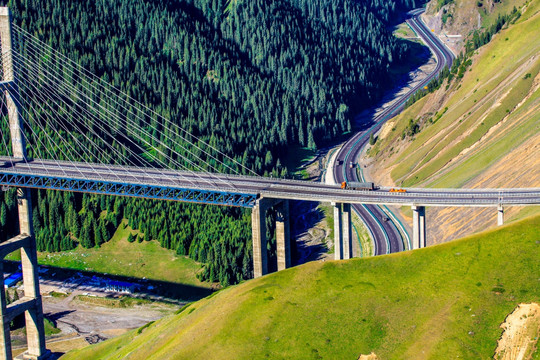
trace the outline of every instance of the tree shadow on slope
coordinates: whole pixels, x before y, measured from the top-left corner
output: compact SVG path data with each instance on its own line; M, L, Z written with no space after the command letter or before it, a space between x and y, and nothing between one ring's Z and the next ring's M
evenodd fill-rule
M401 64L397 65L391 70L392 76L395 80L393 88L387 91L383 97L373 106L363 111L356 115L352 123L353 131L366 131L375 125L375 119L382 106L395 99L398 95L411 82L418 73L420 67L428 63L431 57L431 53L428 47L415 41L404 40L410 48L411 55L408 61ZM403 99L399 104L404 104L407 99ZM381 127L377 126L375 132Z
M317 260L322 258L324 254L328 253L328 249L325 242L326 235L323 230L315 227L324 217L324 213L319 207L319 202L297 201L291 202L291 240L294 245L294 249L292 261L293 265L299 265L311 261ZM320 230L320 234L314 233Z

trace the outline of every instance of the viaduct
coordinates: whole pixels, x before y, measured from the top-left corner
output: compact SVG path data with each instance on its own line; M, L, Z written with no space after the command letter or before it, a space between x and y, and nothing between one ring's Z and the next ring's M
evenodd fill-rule
M37 255L32 220L31 189L44 189L189 202L227 206L240 206L252 209L253 268L255 278L268 274L266 212L273 207L276 213L277 269L281 270L291 266L289 200L300 200L332 203L334 217L335 259L349 259L351 255L351 204L379 204L411 206L413 211L413 249L426 247L426 229L425 206L476 206L497 208L499 225L503 224L503 206L540 205L540 189L409 189L399 192L393 192L388 188L373 190L344 190L336 186L303 181L202 172L168 170L40 159L29 159L27 155L17 80L12 61L12 28L9 8L0 8L0 35L3 77L0 86L6 100L10 131L12 156L0 157L0 186L17 187L20 235L0 244L0 259L20 248L25 296L8 306L5 291L0 291L1 312L0 357L11 360L12 354L9 323L18 315L25 314L28 344L28 351L23 355L24 359L45 359L51 355L46 349L43 322L42 301L39 289ZM4 288L3 264L0 260L0 287Z

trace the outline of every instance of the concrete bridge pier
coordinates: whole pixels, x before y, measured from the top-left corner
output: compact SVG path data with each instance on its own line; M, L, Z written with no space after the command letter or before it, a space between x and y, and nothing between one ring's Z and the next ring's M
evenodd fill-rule
M412 205L413 215L413 249L416 249L426 247L426 234L425 211L425 206L418 206Z
M334 248L335 260L339 260L342 259L342 250L343 244L342 246L343 241L342 232L342 220L341 203L332 203L334 214Z
M504 225L504 209L502 205L498 205L498 226L500 226Z
M21 263L24 287L24 297L33 304L27 308L25 312L25 316L28 350L24 357L31 360L44 359L51 353L45 348L45 337L44 322L42 306L42 301L39 288L39 282L37 252L32 220L32 215L31 194L29 189L24 189L18 188L18 192L20 228L22 234L31 234L31 240L28 245L21 248Z
M260 277L268 273L268 260L267 249L266 226L266 211L275 206L277 211L276 226L277 267L279 271L291 266L290 235L289 204L288 200L273 199L267 198L259 198L252 210L252 229L253 251L253 266L254 278Z
M279 271L291 267L290 233L289 200L282 200L276 207L277 212L276 221L276 235L277 257L277 270Z
M10 332L10 323L18 316L24 313L26 322L27 342L28 349L22 356L23 359L35 360L42 360L48 358L50 354L45 347L45 341L41 297L39 293L39 286L37 280L37 256L31 256L35 251L35 243L34 238L26 234L22 234L3 243L0 247L0 301L1 311L0 318L2 325L0 329L0 358L7 359L12 359L12 352ZM23 279L24 285L24 296L18 300L8 305L4 286L3 258L17 249L21 249Z
M351 205L347 203L342 203L342 225L343 229L342 233L343 239L343 259L348 259L352 258L352 234L351 211Z
M31 194L29 189L17 188L20 235L1 244L0 249L0 264L5 256L17 249L21 249L21 259L24 288L24 297L8 306L4 291L3 276L3 267L0 265L0 288L2 295L0 299L0 317L2 324L0 331L0 354L5 359L12 359L12 353L9 329L10 322L17 316L25 313L28 351L21 355L23 359L41 360L49 357L50 353L46 350L43 319L42 302L39 289L37 254L32 222L32 213ZM3 70L3 82L10 84L9 89L4 91L8 113L13 156L26 159L27 155L23 132L23 124L20 117L19 101L15 101L17 94L17 86L14 65L12 57L12 36L11 13L8 7L0 7L0 41L3 58L2 64Z
M260 277L268 273L267 254L266 243L267 245L266 232L266 210L263 199L258 199L256 204L252 209L252 229L253 251L253 266L254 278Z
M5 242L0 245L0 292L1 312L0 317L2 324L0 331L0 354L6 359L11 359L12 353L9 324L17 315L25 314L28 350L22 355L22 359L40 360L48 358L50 353L45 347L45 334L43 321L42 302L39 289L37 256L36 247L31 220L31 204L30 191L26 189L18 189L18 198L19 220L21 234ZM2 261L9 253L21 248L21 259L24 288L24 296L8 306L4 288L4 281Z
M351 205L344 203L332 203L334 211L334 251L336 260L349 259L352 257L352 235L351 212Z

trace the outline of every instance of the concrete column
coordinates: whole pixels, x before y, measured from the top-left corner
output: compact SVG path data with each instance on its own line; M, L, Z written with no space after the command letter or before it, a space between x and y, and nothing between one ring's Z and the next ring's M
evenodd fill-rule
M25 297L35 299L34 306L25 312L28 348L24 356L27 359L42 359L50 355L45 346L45 338L42 305L39 286L37 267L37 254L32 222L32 213L31 194L29 189L17 189L20 233L31 236L30 245L24 246L21 250L21 258ZM5 91L7 109L8 113L13 156L19 158L27 158L25 139L23 135L23 127L19 108L20 102L17 97L18 91L12 55L11 13L8 7L0 7L0 33L1 51L3 58L3 81L12 83L8 85L10 89ZM7 311L2 303L2 320ZM2 322L4 327L9 328L9 323ZM5 347L6 336L3 337ZM9 333L6 341L9 341ZM3 285L1 291L4 291Z
M291 267L290 233L289 206L289 200L284 200L277 206L276 223L276 235L277 257L277 267L278 271Z
M32 219L32 209L31 194L30 189L22 188L18 188L17 191L18 211L19 215L19 219L20 233L23 234L29 235L34 238L34 233Z
M352 258L352 235L351 212L351 205L347 203L342 203L342 230L343 252L343 259L348 259Z
M36 306L25 312L25 317L27 337L27 343L28 347L27 356L33 359L41 359L47 352L45 342L45 335L43 314L42 305L42 301L39 289L37 255L35 241L32 241L30 247L23 247L21 250L21 259L25 297L34 298Z
M19 116L20 112L18 108L19 101L16 97L17 91L15 74L11 51L12 47L11 28L11 14L9 8L5 7L0 7L0 33L1 51L3 58L3 81L14 81L10 86L14 91L5 91L6 100L6 104L8 112L11 140L12 142L13 156L19 158L26 158L26 145L22 130L22 124Z
M252 228L253 250L253 266L254 278L260 277L268 273L267 256L266 222L265 224L266 216L266 209L263 203L263 199L258 199L252 210Z
M3 316L1 316L2 324L0 324L1 328L0 333L0 357L3 359L12 359L12 351L10 333L10 321L4 321Z
M24 297L35 299L35 306L25 312L25 316L28 350L24 356L28 359L41 359L48 355L45 343L44 318L43 320L42 301L39 288L37 253L32 222L32 215L31 211L32 207L30 189L17 189L20 232L31 236L32 240L29 244L21 248L21 263L24 287Z
M343 244L342 229L342 220L341 203L332 203L334 210L334 244L335 260L339 260L342 259Z
M498 226L500 226L504 225L504 210L502 205L499 205L498 208Z
M425 206L416 206L412 205L413 215L413 249L422 248L426 246L426 236L425 213Z
M1 323L0 334L0 358L5 359L12 359L12 352L10 334L10 330L9 326L10 322L4 319L4 316L7 312L7 301L4 286L3 257L0 261L0 302L1 308L0 319Z
M35 307L25 312L27 339L28 350L26 356L27 359L37 360L44 359L49 356L49 351L45 347L45 339L41 298L39 296L39 302L37 302Z

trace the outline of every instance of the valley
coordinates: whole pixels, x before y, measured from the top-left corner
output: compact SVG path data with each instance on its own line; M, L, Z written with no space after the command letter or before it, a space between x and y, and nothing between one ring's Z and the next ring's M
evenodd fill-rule
M540 99L540 0L392 0L387 2L344 0L179 0L116 0L109 2L47 0L37 3L10 0L0 11L2 98L0 105L0 129L5 138L0 153L0 248L6 291L2 292L3 338L0 355L71 359L198 359L309 358L398 359L483 358L535 360L538 356L538 302L540 185Z

